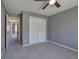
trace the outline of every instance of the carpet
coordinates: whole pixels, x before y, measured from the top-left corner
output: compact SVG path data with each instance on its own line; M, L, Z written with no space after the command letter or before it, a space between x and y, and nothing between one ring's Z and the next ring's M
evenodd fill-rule
M10 47L6 50L2 58L3 59L78 59L78 53L74 51L67 49L63 47L61 47L52 43L47 42L43 42L43 43L34 44L29 46L23 47L18 45Z

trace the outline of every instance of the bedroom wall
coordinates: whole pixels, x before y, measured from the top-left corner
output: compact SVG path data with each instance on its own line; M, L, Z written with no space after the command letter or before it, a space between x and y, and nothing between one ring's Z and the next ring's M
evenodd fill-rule
M51 41L55 41L56 42L70 47L76 49L78 49L78 7L73 7L75 8L72 8L68 10L55 15L50 16L50 39Z
M23 45L30 43L29 42L29 16L39 17L42 18L46 18L48 22L48 17L44 16L45 15L41 15L34 13L24 11L22 17L22 27L23 25L22 29L23 27L22 32L23 30L22 35L23 33L22 38ZM48 23L47 24L48 26ZM47 28L47 30L48 30L48 29ZM48 39L48 36L47 37Z
M5 18L6 10L2 1L2 0L1 1L1 55L2 55L5 49Z

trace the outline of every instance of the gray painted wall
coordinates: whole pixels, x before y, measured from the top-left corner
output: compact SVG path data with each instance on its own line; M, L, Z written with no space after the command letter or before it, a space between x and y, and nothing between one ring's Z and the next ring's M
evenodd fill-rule
M5 48L5 15L6 11L2 1L1 2L1 56Z
M78 30L78 25L77 27L78 23L78 8L76 7L71 9L70 9L66 11L60 13L52 16L50 16L50 40L54 41L58 43L60 43L67 46L77 49L78 49L78 32L77 34Z
M24 11L23 14L22 18L24 19L22 19L23 21L22 25L23 23L23 34L22 39L23 37L22 41L23 39L23 45L26 44L30 43L29 42L29 16L40 17L40 18L44 18L48 19L48 17L46 17L46 16L33 13L27 12ZM47 25L48 25L48 24L47 23Z

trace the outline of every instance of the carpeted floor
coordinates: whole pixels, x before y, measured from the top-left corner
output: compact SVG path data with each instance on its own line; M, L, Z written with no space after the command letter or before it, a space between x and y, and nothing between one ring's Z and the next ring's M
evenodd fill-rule
M47 42L43 42L43 43L34 44L26 47L18 46L18 45L11 47L8 48L4 54L2 58L3 59L78 59L78 55L77 52L64 48L56 45L52 43Z

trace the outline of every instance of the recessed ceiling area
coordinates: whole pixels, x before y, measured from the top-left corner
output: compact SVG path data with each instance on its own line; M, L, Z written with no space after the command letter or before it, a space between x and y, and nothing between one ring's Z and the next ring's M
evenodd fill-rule
M74 7L78 5L78 1L76 0L57 0L61 5L61 7L59 8L54 7L56 6L50 6L52 5L47 6L47 8L43 10L41 8L42 4L43 6L44 1L40 1L30 0L3 0L4 5L6 8L7 12L13 13L16 14L20 14L22 10L23 11L31 12L35 13L47 16L54 15L55 14L63 11Z

